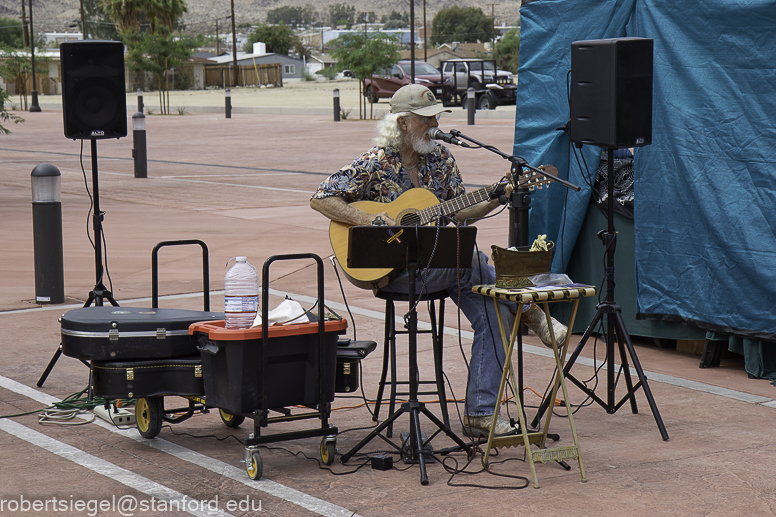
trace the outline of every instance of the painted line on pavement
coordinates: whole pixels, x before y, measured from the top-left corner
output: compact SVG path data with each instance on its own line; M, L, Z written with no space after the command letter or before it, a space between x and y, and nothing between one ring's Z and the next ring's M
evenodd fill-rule
M342 507L273 481L265 479L251 480L245 470L186 448L158 437L152 440L143 439L136 428L124 429L112 425L100 419L95 419L94 424L110 431L198 466L241 483L251 488L281 499L326 517L360 517L357 513ZM27 397L47 406L60 401L57 398L6 377L0 375L0 387ZM7 430L2 426L3 422L10 422L34 433L38 432L6 419L0 419L0 429ZM88 454L49 437L52 442L60 443L65 448L69 447L81 454ZM51 450L38 443L30 442L43 447L57 454L56 450ZM183 498L183 494L179 494L176 500ZM162 499L154 494L147 493L158 499ZM125 470L113 465L116 469ZM22 435L18 437L27 440Z
M52 453L140 492L159 501L166 501L171 509L182 510L196 516L206 517L211 515L226 516L232 515L192 500L183 494L174 490L159 484L145 477L113 464L16 422L8 419L0 419L0 429L9 434ZM141 504L134 496L122 495L118 500L119 505L124 504Z

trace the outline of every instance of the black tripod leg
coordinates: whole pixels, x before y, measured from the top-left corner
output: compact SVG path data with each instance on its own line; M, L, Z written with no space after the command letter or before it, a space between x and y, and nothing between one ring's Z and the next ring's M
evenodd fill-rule
M441 430L461 448L465 450L468 454L471 450L471 445L466 443L459 437L447 426L424 406L419 409L429 420Z
M37 387L42 387L46 380L48 376L57 362L62 353L62 344L60 344L37 383Z
M630 371L626 349L625 342L630 339L628 332L624 327L624 322L621 316L621 312L617 310L614 322L622 368L625 379L628 396L627 397L630 401L631 408L633 414L637 414L638 410L636 398Z
M625 342L632 359L634 367L640 380L649 405L661 434L662 440L667 441L669 437L653 396L645 375L636 354L635 349L630 338L625 331ZM618 311L617 316L617 322L620 328L625 328L621 315Z
M409 411L408 403L405 403L392 415L372 431L365 438L349 451L341 456L341 462L344 464L364 446L374 438L378 436L382 431L390 425L398 418L407 411Z
M421 484L425 486L429 483L426 467L425 458L423 454L422 447L423 443L419 415L420 411L418 405L414 405L410 411L411 431L411 439L413 443L413 454L417 451L417 458L420 468L420 476Z
M597 311L592 321L588 326L574 351L565 364L563 371L564 377L568 378L570 369L573 365L580 354L586 343L591 336L598 324L602 318L602 313ZM548 399L544 399L541 404L534 419L532 420L531 425L534 429L538 426L541 419L545 413L549 408L550 404L555 402ZM575 381L575 379L571 379L570 380Z

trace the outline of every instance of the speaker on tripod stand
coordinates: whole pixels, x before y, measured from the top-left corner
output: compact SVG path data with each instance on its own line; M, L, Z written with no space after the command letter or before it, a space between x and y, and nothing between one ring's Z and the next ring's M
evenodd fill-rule
M60 50L62 69L62 94L64 133L67 138L89 140L91 144L93 224L96 282L83 307L101 306L105 299L114 306L118 306L110 290L106 288L103 282L104 269L102 252L103 242L102 220L104 215L100 208L99 199L97 139L119 138L127 136L127 115L123 44L115 41L84 40L61 43ZM62 353L62 346L60 345L37 383L38 388L42 386ZM89 385L91 387L91 373Z
M623 320L620 307L614 298L616 233L614 226L614 196L613 151L617 149L650 145L652 140L652 90L653 40L642 38L616 38L612 39L577 41L572 43L571 54L570 119L568 126L569 139L577 146L592 145L607 148L607 230L599 234L605 246L606 299L597 306L595 315L564 367L564 376L612 415L626 402L630 401L632 412L638 413L635 394L639 387L643 389L663 440L668 440L668 435ZM588 340L602 323L606 345L607 393L605 400L576 378L570 371ZM626 395L616 401L615 344L620 357L622 373L627 387ZM532 424L536 426L550 403L544 400ZM629 359L638 375L638 382L634 385L630 373Z

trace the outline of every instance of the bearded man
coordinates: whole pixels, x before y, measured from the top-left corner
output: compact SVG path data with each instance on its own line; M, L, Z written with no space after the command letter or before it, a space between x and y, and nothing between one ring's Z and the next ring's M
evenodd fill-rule
M414 84L401 87L390 100L390 111L378 125L373 147L324 181L310 200L311 207L334 221L356 226L371 225L377 215L362 211L349 203L356 201L392 202L409 189L422 188L429 190L442 202L464 195L465 190L456 162L447 147L432 140L427 133L437 126L442 112L451 112L438 104L432 92L424 86ZM499 333L496 310L501 310L505 321L513 321L514 304L496 304L492 298L473 293L472 285L495 284L495 271L482 252L475 252L472 267L459 272L454 269L431 268L418 275L416 293L422 288L427 292L447 291L472 325L474 336L471 348L470 370L463 427L466 435L475 437L489 433L505 356ZM552 346L544 313L532 305L523 307L523 319L545 344ZM453 218L459 223L470 222L483 217L500 205L498 199L491 199L458 211ZM408 275L406 271L380 290L388 292L409 293ZM497 435L515 431L508 420L499 414L494 431ZM565 338L566 327L553 319L553 330L559 343ZM379 215L387 225L398 225L391 216L384 212ZM512 186L506 186L506 196L510 194Z

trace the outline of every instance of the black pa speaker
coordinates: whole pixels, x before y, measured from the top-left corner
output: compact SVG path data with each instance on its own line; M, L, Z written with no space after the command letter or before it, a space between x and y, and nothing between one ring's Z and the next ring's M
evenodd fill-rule
M62 70L64 133L67 138L78 139L100 139L125 137L127 133L127 117L124 60L124 46L119 41L81 41L65 42L60 45Z
M582 144L611 148L626 148L650 145L652 141L653 48L653 40L642 38L616 38L609 39L578 41L571 43L571 75L569 136L571 141Z

